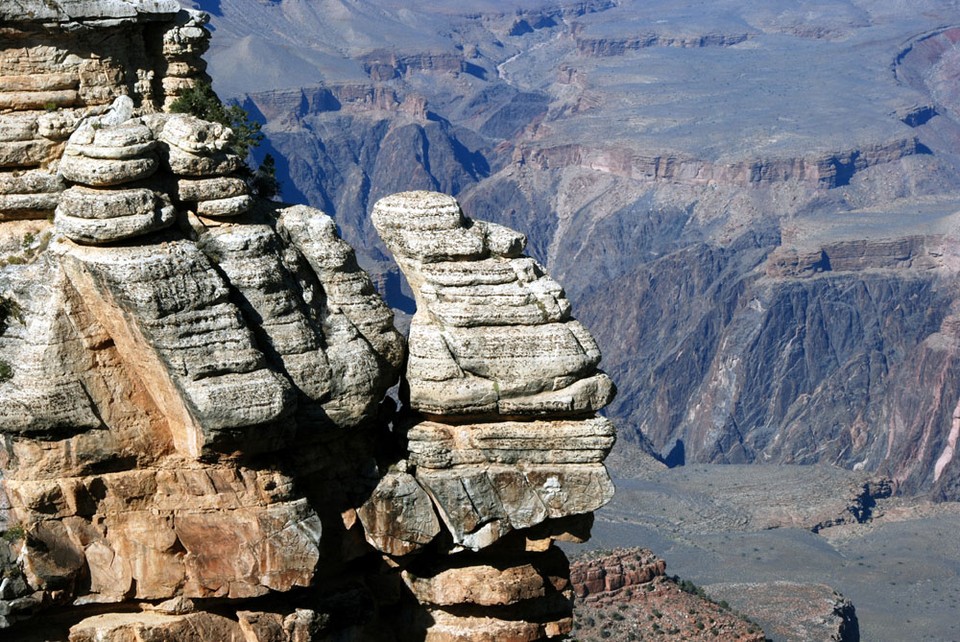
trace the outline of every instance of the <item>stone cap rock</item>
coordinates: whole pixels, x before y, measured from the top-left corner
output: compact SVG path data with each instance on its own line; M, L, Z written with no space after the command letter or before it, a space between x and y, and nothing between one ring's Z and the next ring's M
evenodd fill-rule
M134 19L153 14L177 14L181 9L178 0L5 0L0 6L0 20L20 22L48 20L63 22L78 20L128 19Z
M430 191L410 191L390 195L379 200L374 206L372 220L383 241L400 262L405 258L427 263L455 260L478 260L488 256L516 257L521 254L526 242L525 236L511 229L492 223L465 218L458 203L452 196Z
M227 150L233 138L233 133L231 129L219 123L208 121L186 114L174 114L165 118L162 130L159 135L159 139L186 152L201 155L213 154Z
M503 226L466 217L454 197L429 191L412 191L390 195L375 203L371 217L379 235L392 253L415 295L417 311L410 323L407 375L410 407L426 415L495 418L581 415L599 410L612 399L616 389L607 375L598 370L601 354L591 334L570 315L570 305L560 285L533 259L522 255L525 235Z

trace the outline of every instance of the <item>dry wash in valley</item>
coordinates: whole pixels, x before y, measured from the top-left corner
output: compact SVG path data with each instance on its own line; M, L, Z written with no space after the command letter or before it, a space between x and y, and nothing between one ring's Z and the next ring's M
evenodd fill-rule
M318 210L258 200L250 195L228 127L168 111L175 98L204 78L205 17L170 0L15 0L0 7L0 411L2 502L0 625L18 639L68 639L72 642L161 639L266 642L317 640L535 640L563 636L572 625L569 565L555 542L588 538L593 514L614 492L602 461L615 441L611 423L595 415L615 394L593 339L575 319L560 286L523 252L525 238L508 228L468 219L453 198L422 191L387 196L374 207L374 223L415 290L418 306L407 346L387 309L329 217ZM400 380L400 408L385 393Z

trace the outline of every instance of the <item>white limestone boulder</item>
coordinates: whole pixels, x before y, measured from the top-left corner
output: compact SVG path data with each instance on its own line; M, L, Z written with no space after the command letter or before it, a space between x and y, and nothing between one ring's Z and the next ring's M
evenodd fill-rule
M455 198L432 192L406 192L382 198L374 207L373 222L413 289L418 308L410 327L407 375L411 407L428 415L539 416L593 412L608 404L615 391L609 377L597 369L601 354L590 333L570 315L570 306L561 287L533 259L521 255L525 237L504 227L464 217Z

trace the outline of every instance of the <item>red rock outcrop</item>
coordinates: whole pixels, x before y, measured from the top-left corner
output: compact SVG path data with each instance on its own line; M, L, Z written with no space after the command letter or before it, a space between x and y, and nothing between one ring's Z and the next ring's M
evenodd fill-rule
M571 567L570 581L578 598L582 599L628 587L632 587L652 581L656 577L665 576L666 563L647 550L640 549L633 551L615 551L610 555L581 561Z
M629 640L661 639L672 640L728 640L742 642L760 642L767 639L760 627L734 611L724 602L714 602L700 589L691 583L666 576L666 563L645 549L618 549L611 552L589 555L571 564L570 575L572 587L576 595L574 632L576 639L588 642L604 639Z

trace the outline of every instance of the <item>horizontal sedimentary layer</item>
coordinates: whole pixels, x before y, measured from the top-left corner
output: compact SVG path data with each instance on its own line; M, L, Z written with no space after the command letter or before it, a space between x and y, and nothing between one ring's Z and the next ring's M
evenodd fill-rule
M548 519L564 517L592 512L609 501L615 489L603 464L568 464L564 465L528 465L521 468L508 465L461 466L446 470L417 469L416 479L431 497L443 522L451 533L456 544L476 550L488 546L510 531L534 526Z
M411 464L424 469L441 469L467 464L493 463L508 464L582 464L597 463L603 460L613 445L616 431L610 421L600 416L592 419L516 422L505 422L453 425L427 421L416 424L406 432Z
M905 137L852 149L792 157L777 157L736 160L710 160L679 152L651 153L613 146L598 148L576 143L544 147L529 144L520 146L515 153L515 158L525 164L543 170L576 166L610 173L637 181L701 185L713 183L746 187L793 181L809 184L814 187L833 188L847 183L853 174L871 166L894 161L907 156L924 153L924 149L915 137Z
M579 37L575 40L578 52L592 56L618 56L630 51L653 47L677 47L686 48L709 47L727 47L741 43L749 39L751 34L746 32L736 33L723 33L719 32L682 34L660 33L652 31L627 37Z
M148 18L152 14L159 14L167 18L181 10L177 0L146 0L134 3L124 0L55 0L51 1L37 0L8 0L0 11L0 19L7 21L49 21L66 22L89 20L135 19Z

